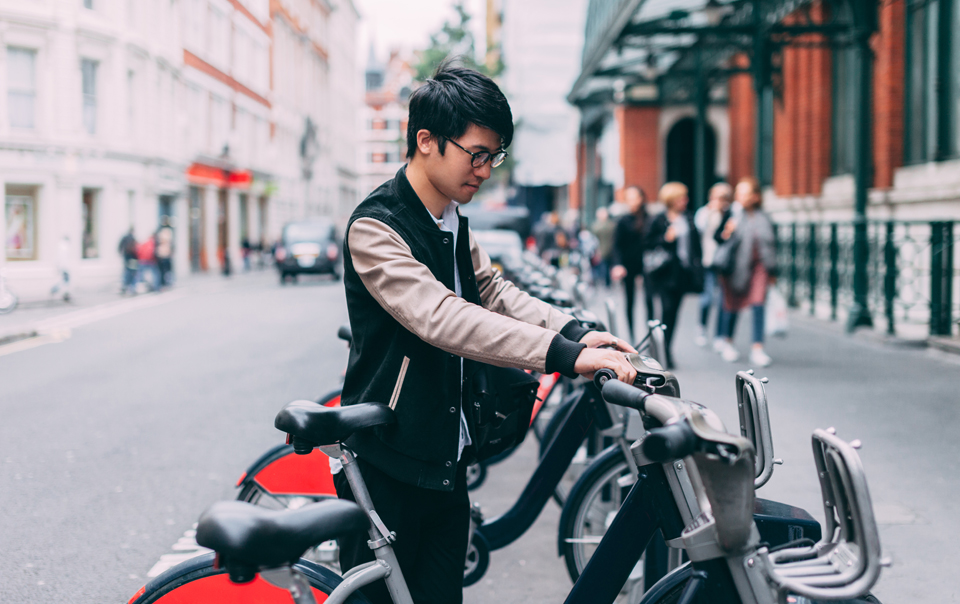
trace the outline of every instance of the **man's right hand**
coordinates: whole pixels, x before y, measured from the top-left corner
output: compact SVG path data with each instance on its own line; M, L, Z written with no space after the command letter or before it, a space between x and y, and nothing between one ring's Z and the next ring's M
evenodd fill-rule
M620 281L626 277L627 271L625 267L621 265L617 265L611 268L611 279L616 282Z
M596 371L607 368L615 371L619 380L632 385L636 378L636 369L626 360L626 353L611 349L584 348L580 353L575 362L574 371L579 374L591 379Z

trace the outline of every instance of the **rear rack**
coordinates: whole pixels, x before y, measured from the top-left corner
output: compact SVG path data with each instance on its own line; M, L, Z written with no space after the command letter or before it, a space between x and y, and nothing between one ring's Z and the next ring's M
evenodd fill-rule
M764 547L758 552L768 578L781 593L790 593L813 599L849 599L862 596L875 584L882 566L889 563L881 558L881 546L866 479L860 458L855 449L860 444L856 441L850 444L835 436L832 428L828 431L818 429L813 434L812 441L814 457L820 480L826 520L825 538L814 546L786 549L771 553Z

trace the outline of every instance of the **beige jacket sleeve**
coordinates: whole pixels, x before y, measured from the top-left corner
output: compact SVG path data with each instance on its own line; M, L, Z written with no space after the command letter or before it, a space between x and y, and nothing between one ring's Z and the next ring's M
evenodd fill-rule
M355 270L370 293L388 313L407 329L431 345L458 356L495 365L517 367L545 372L547 351L562 325L554 329L547 328L558 325L558 319L543 320L537 325L512 318L466 301L438 281L427 266L415 259L410 248L398 233L382 222L371 218L360 218L350 226L347 242ZM487 277L487 297L495 300L499 298L488 291L493 280ZM500 300L495 307L506 308L506 303ZM522 311L529 316L536 314L532 309ZM471 237L471 247L477 249Z
M500 314L506 315L518 320L559 332L573 319L570 315L563 313L552 306L522 291L512 283L504 279L499 271L493 267L489 255L478 244L470 231L470 246L473 264L483 307Z

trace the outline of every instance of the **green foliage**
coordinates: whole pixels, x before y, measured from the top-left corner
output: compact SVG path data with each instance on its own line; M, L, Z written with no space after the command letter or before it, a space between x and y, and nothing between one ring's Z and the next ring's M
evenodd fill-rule
M415 66L416 80L421 82L431 77L441 63L449 57L458 57L459 61L463 66L492 77L499 75L503 69L502 61L498 60L496 68L491 72L485 64L476 62L475 40L472 33L469 29L469 23L472 17L466 9L462 0L458 0L454 5L457 23L448 19L443 25L439 31L431 35L429 46L419 53L419 60Z

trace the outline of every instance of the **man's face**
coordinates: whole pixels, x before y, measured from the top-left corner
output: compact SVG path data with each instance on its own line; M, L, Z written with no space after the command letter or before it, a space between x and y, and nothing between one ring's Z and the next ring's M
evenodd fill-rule
M439 141L435 138L432 143L433 148L425 163L426 174L433 186L446 197L463 204L468 203L477 192L481 184L491 176L492 162L489 161L479 168L472 167L473 157L453 144L446 144L444 154L440 155L436 146ZM464 135L454 141L472 153L484 151L492 153L500 149L500 136L492 130L471 124Z

